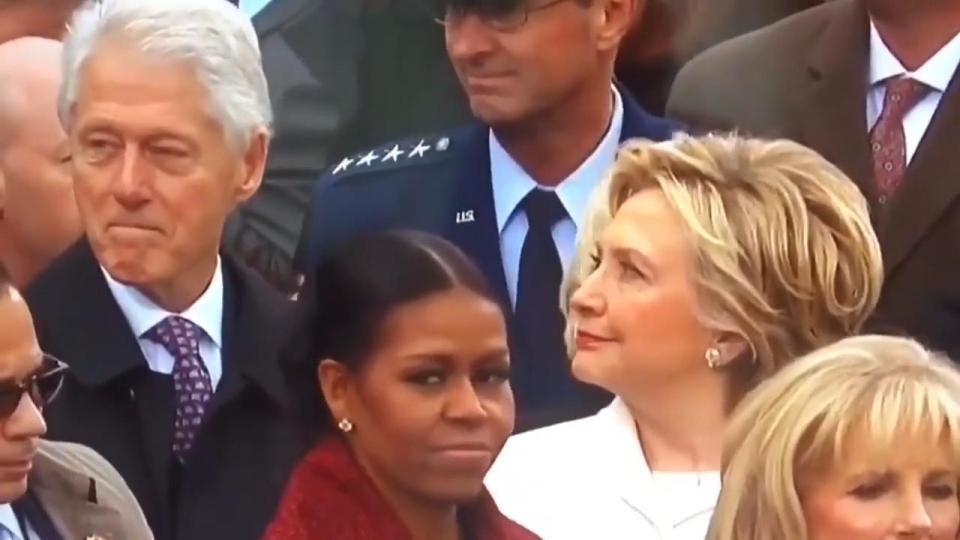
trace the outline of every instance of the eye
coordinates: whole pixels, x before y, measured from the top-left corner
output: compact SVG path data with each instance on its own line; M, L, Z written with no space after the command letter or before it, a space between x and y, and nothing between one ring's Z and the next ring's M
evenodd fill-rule
M647 275L633 264L622 260L619 264L621 272L623 276L629 278L633 278L646 279Z
M72 162L73 158L72 154L68 154L60 157L58 161L59 164L64 165L68 164Z
M594 271L599 267L602 262L602 257L599 249L595 248L589 255L590 265L590 270Z
M442 384L446 379L446 374L440 370L425 370L421 371L415 372L407 376L406 380L418 386L436 386Z
M947 483L943 483L941 484L937 484L926 486L925 485L923 490L926 497L937 500L946 500L955 498L956 492L954 485Z
M508 367L498 367L479 371L474 378L474 381L479 384L499 385L508 382L510 377L510 371Z
M850 494L859 499L867 501L871 500L875 500L886 494L888 490L888 486L887 482L880 480L862 483L850 491Z

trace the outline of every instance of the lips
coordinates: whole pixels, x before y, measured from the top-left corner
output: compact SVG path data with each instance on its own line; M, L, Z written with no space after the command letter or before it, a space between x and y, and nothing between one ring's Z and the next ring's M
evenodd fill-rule
M582 330L578 330L576 334L576 345L578 350L593 350L615 341L614 339L595 334Z
M492 463L494 456L494 452L488 445L481 443L461 443L441 446L434 448L434 452L439 462L452 468L459 469L474 469L485 470Z

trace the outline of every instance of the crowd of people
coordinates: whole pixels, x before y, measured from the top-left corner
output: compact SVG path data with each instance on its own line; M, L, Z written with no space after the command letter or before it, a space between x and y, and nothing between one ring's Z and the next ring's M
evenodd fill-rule
M516 0L0 0L0 540L801 540L960 539L960 284L952 277L960 257L960 131L960 3L931 0L776 1L738 20L746 1Z

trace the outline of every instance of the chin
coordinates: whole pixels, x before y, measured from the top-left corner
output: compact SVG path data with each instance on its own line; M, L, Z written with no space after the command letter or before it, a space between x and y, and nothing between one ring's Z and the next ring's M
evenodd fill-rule
M527 117L521 111L517 111L515 107L511 107L509 103L503 103L501 99L486 97L471 97L470 104L472 115L488 126L511 125L522 121Z
M455 478L445 478L440 480L443 482L433 486L429 491L430 498L439 501L456 504L468 504L476 501L482 492L483 488L483 484L482 479L466 478L461 479Z
M8 479L0 480L0 504L6 504L11 503L21 498L26 493L28 484L26 474L22 478L14 480Z
M571 364L571 371L575 379L581 382L605 388L604 382L606 378L602 369L603 359L599 357L596 353L578 351L573 357Z

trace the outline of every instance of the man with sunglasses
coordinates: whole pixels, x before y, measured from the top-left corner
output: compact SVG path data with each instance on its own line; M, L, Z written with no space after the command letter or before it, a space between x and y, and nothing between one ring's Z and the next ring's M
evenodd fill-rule
M144 540L153 538L135 498L116 470L96 452L81 445L40 440L47 430L41 414L45 406L56 397L67 369L65 364L41 352L34 329L30 312L24 300L12 284L4 268L0 265L0 540L59 540L119 538L133 540Z
M435 18L445 29L447 51L477 121L457 131L396 142L343 158L317 183L302 234L298 262L307 275L334 245L363 231L390 228L415 228L446 236L474 258L498 292L510 321L514 389L520 430L591 414L607 403L609 396L573 381L562 337L564 324L558 301L563 267L570 262L590 194L613 161L620 141L630 138L669 139L676 126L645 112L612 79L617 47L633 19L635 0L437 0Z

